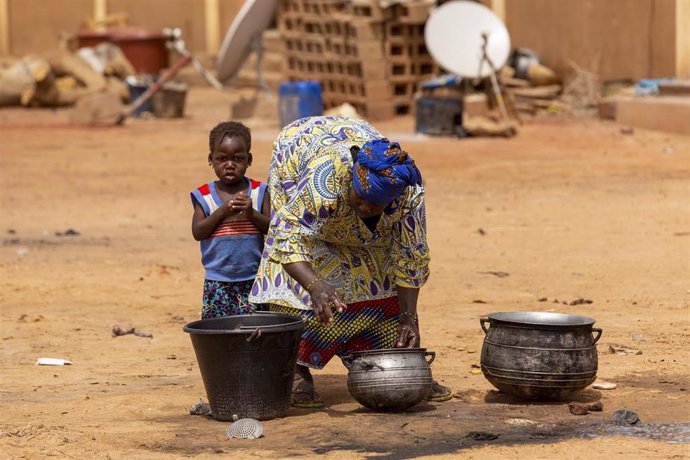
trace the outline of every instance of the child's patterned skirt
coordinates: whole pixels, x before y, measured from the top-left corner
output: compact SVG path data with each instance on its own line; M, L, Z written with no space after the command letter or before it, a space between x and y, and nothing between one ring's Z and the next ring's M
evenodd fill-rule
M263 305L252 304L248 301L248 297L253 284L255 280L250 280L235 282L229 282L209 280L205 280L204 285L202 307L202 319L230 316L249 313L266 309Z

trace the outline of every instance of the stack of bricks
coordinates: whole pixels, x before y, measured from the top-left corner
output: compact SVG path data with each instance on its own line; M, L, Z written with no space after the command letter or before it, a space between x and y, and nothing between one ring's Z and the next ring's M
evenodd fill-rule
M262 32L261 41L261 45L263 52L261 66L261 73L266 84L271 90L278 91L280 84L285 80L285 73L284 66L285 62L284 55L284 46L281 33L276 29L269 29ZM257 87L258 83L257 63L258 55L253 51L244 62L238 74L235 84L240 87L246 86L251 87Z
M353 105L359 113L371 120L380 120L412 112L417 84L432 77L438 70L427 50L424 41L424 27L430 7L436 4L435 0L415 0L383 8L378 0L279 0L278 27L284 41L286 62L284 75L288 81L316 80L321 82L325 107L330 108L345 103Z

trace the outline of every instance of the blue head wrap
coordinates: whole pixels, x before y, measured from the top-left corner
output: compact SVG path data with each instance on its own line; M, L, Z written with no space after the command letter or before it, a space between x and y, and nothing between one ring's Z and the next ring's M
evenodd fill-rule
M377 205L387 205L400 195L408 186L421 185L422 181L421 174L414 162L400 147L397 142L390 142L385 138L366 142L359 152L353 168L353 186L358 196L364 200Z

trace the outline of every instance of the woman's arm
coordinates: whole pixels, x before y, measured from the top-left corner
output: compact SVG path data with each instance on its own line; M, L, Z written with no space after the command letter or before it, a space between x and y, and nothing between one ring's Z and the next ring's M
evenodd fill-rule
M420 341L420 336L417 321L417 305L419 290L418 288L412 288L397 286L398 300L400 311L400 320L398 328L399 332L399 336L396 347L410 348L419 347Z
M287 273L301 285L311 296L311 308L315 311L320 322L327 324L332 321L333 310L342 311L347 307L339 298L334 287L318 278L312 264L313 242L318 236L319 229L328 221L332 212L337 209L340 192L340 179L344 173L344 166L339 156L335 154L314 158L295 182L301 184L299 189L290 198L285 205L276 210L271 225L271 236L274 240L269 253L270 259L281 264ZM328 178L323 175L316 176L313 171L326 167ZM324 191L324 183L334 184L329 190Z
M313 308L319 321L325 325L334 321L332 309L334 308L339 312L343 311L348 307L339 298L334 287L318 278L310 262L302 261L300 262L287 263L282 265L286 272L310 293Z
M402 213L398 221L393 224L392 231L392 237L391 256L396 285L409 288L419 288L424 285L429 275L429 269L430 255L426 235L426 215L424 203L424 192L422 186L408 188L401 203Z

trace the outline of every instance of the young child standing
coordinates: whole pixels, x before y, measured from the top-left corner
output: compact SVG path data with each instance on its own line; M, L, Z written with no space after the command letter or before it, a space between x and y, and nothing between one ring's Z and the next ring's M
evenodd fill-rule
M253 312L257 307L248 303L248 296L257 272L263 247L263 237L269 227L270 203L265 184L245 177L246 170L252 163L250 130L240 122L222 122L210 131L208 163L214 170L219 180L202 185L190 193L194 211L192 222L192 233L195 239L200 242L203 264L206 269L203 295L202 318L220 317Z

